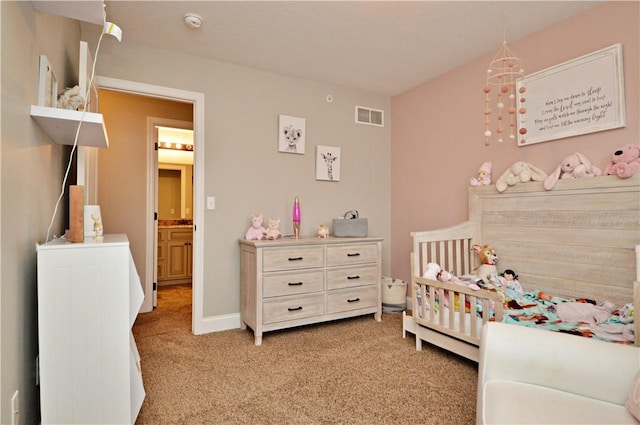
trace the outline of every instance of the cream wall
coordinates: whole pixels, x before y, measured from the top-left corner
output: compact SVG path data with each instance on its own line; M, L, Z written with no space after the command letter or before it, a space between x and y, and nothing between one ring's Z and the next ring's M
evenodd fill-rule
M68 162L69 148L56 145L29 115L30 105L37 103L38 59L40 54L46 54L55 70L61 87L71 83L77 76L80 27L77 21L35 13L30 2L15 2L1 1L0 5L1 15L0 33L1 45L1 153L1 219L0 250L2 269L0 276L1 345L0 354L0 424L11 424L11 398L18 389L20 401L20 424L35 424L39 422L38 391L35 378L35 361L38 350L37 332L36 265L36 242L45 240L56 201L60 193L64 170ZM65 197L53 222L52 233L61 236L67 223L67 199Z
M390 257L389 245L390 235L389 211L390 197L390 128L388 124L383 128L354 124L355 104L385 110L385 116L389 117L389 98L337 86L288 77L176 53L126 44L126 34L121 44L103 41L98 60L97 73L102 76L203 93L205 97L205 170L204 195L216 197L216 210L204 210L204 318L231 315L239 313L239 249L237 240L243 237L249 225L251 213L262 212L266 217L281 218L281 233L292 234L291 214L294 197L298 196L302 204L302 236L314 236L316 227L352 209L358 209L362 216L369 218L369 234L383 237L383 272L389 271ZM280 114L306 118L306 155L285 154L277 152L278 118ZM317 145L342 147L341 182L315 181L315 149ZM91 44L96 38L88 26L83 36ZM131 235L143 234L144 228L137 226L126 231ZM145 219L136 213L130 219L138 223ZM325 100L330 93L334 99L332 104Z
M103 219L103 226L106 233L127 233L130 242L130 246L137 270L142 282L146 281L145 261L146 257L146 229L148 217L146 215L148 154L147 149L147 117L168 118L183 121L193 121L193 106L190 104L107 90L100 90L99 106L104 118L109 140L109 148L100 150L98 156L98 201Z
M484 92L486 69L495 55L494 51L461 67L392 98L391 201L392 275L406 279L410 278L411 231L427 230L454 225L467 219L469 177L475 176L480 165L485 161L493 161L493 182L515 161L522 160L532 163L550 173L564 157L577 151L583 153L601 168L605 168L611 154L620 145L640 142L639 96L640 2L606 2L568 20L520 40L508 41L513 52L522 59L526 75L617 43L623 44L627 126L623 128L520 147L506 141L502 144L493 141L490 147L484 147ZM500 47L502 31L496 28L496 51Z

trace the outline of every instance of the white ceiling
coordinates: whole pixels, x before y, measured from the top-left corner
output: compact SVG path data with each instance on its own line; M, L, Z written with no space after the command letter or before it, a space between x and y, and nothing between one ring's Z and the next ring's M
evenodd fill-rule
M397 94L481 56L497 51L502 44L504 33L509 44L599 4L592 1L105 1L107 20L115 23L123 29L123 43L132 43L186 53L282 74L341 85L391 96ZM189 29L182 19L187 12L199 14L204 22L199 30Z

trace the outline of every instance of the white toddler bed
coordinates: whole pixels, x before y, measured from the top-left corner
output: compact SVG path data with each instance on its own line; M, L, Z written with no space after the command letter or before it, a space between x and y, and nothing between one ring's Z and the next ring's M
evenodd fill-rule
M558 297L591 299L599 302L608 301L620 306L631 302L640 307L640 174L622 180L616 176L604 176L559 181L551 191L545 191L541 182L520 183L499 194L493 185L469 188L469 220L457 226L430 231L412 232L411 276L412 314L403 313L403 338L408 331L416 336L416 350L421 350L424 341L478 362L481 326L488 320L502 321L502 294L429 279L422 277L428 263L435 263L457 276L472 274L477 264L475 253L470 250L473 243L489 244L497 251L499 272L509 269L516 271L524 291L540 290ZM635 345L640 345L640 320L634 320ZM435 299L448 301L442 308L433 304ZM469 314L477 307L483 313Z

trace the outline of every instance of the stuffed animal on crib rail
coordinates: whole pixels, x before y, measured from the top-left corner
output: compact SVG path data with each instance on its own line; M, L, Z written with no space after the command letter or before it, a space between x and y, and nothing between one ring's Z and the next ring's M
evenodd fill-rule
M257 214L253 214L251 220L251 227L247 230L245 238L247 240L262 240L266 238L266 229L262 226L263 220L263 216L262 212Z
M436 263L428 263L424 272L423 273L423 277L432 280L438 280L438 275L441 271L441 267Z
M640 145L627 144L616 150L611 156L610 162L604 170L604 174L609 175L616 175L621 178L628 178L635 174L640 173Z
M588 158L579 152L577 152L564 158L557 167L544 181L543 185L545 190L551 190L555 185L559 179L576 178L600 176L602 172L598 167L594 166Z
M497 181L495 186L498 192L503 192L510 186L512 186L520 182L537 181L543 181L548 175L541 169L523 161L517 161L508 169L504 173Z
M280 219L277 219L269 218L269 223L265 233L265 238L269 240L273 240L281 238L281 233L279 230Z
M470 178L470 185L475 187L476 186L491 185L491 176L492 162L484 162L479 169L476 177Z
M498 259L496 252L490 245L484 245L474 244L470 249L476 253L481 264L472 271L487 285L489 284L489 277L493 275L497 275L497 270L496 266Z

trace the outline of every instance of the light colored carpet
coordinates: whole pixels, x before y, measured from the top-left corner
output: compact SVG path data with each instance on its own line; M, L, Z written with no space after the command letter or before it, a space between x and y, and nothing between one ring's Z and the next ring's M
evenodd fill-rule
M403 339L401 314L384 314L382 323L375 322L372 315L286 330L266 333L261 347L254 346L253 331L239 329L197 336L191 334L191 292L188 286L159 288L159 308L152 313L140 314L134 326L134 332L140 354L146 395L137 424L474 424L477 364L426 345L423 352L416 352L414 336Z

